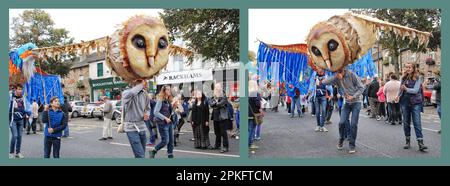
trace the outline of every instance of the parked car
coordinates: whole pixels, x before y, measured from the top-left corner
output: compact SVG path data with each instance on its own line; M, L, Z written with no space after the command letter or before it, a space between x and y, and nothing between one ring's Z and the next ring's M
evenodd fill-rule
M101 104L96 106L93 111L93 117L98 118L102 120L104 115L103 111L104 107L105 104L103 103Z
M82 110L81 115L81 116L86 117L94 117L93 112L97 105L98 107L99 103L90 103L86 105L85 105Z
M113 109L112 120L114 120L117 124L121 124L121 117L122 107L121 102L120 100L113 103Z
M72 101L71 103L70 101L71 108L72 106L72 111L71 116L72 118L76 118L82 115L81 114L83 108L86 104L85 102L81 101Z

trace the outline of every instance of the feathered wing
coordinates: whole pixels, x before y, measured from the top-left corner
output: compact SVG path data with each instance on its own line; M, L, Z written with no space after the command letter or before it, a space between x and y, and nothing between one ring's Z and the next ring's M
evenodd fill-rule
M350 16L354 17L354 18L364 22L369 25L379 33L379 32L384 31L393 31L394 34L402 38L403 39L407 37L410 39L410 42L417 38L419 42L417 43L420 45L427 45L429 41L429 37L433 36L430 32L420 31L419 30L400 25L392 23L375 18L363 15L350 13L347 13L342 16Z

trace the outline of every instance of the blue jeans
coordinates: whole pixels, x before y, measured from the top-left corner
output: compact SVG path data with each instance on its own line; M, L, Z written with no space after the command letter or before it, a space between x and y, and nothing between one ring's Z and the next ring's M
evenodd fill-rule
M149 139L149 144L154 144L156 140L156 136L155 132L152 127L153 125L153 123L149 120L150 121L146 121L145 123L150 134Z
M58 158L60 157L60 153L61 139L59 138L53 137L49 137L45 136L44 139L44 158L50 158L50 154L52 150L52 146L53 148L53 158Z
M135 158L145 158L146 138L146 132L144 131L139 132L135 131L131 132L126 132L127 134L128 139L130 143L132 150L134 154Z
M328 102L327 100L327 105L326 114L325 121L330 121L331 119L332 114L334 109L334 104L335 104L333 100L329 100Z
M65 129L63 131L63 135L64 137L68 137L69 135L69 124L67 124Z
M296 99L293 97L292 96L291 111L291 116L293 117L295 112L295 108L297 107L297 111L300 117L302 114L301 105L300 101L300 97Z
M342 143L347 135L349 141L349 145L350 149L354 149L356 147L357 127L359 118L359 114L361 109L361 102L356 102L354 103L345 103L343 106L339 123L339 131L340 137L339 142ZM351 116L351 120L349 121L350 116L350 112L352 114Z
M10 154L14 153L14 149L16 153L20 153L22 137L23 128L24 124L24 120L14 120L11 125L10 127L11 133L10 150Z
M440 119L441 119L441 104L437 104L437 112Z
M158 128L161 138L161 142L156 145L155 150L158 151L167 145L167 151L168 155L173 155L174 143L173 125L171 123L169 124L158 124Z
M406 137L410 137L411 135L411 128L410 123L411 125L411 118L412 120L417 140L423 139L421 123L421 116L420 111L421 113L422 105L420 104L413 105L405 104L407 105L403 104L401 105L403 117L403 124L404 132Z
M325 96L320 96L322 97L316 97L315 100L315 112L316 116L317 126L323 127L324 125L326 114L326 109L327 101Z
M255 134L255 138L258 139L261 137L261 129L262 125L257 125L256 128Z
M250 147L252 143L253 145L253 142L255 134L256 125L255 121L251 119L252 120L248 120L248 126L249 124L248 129L248 144Z

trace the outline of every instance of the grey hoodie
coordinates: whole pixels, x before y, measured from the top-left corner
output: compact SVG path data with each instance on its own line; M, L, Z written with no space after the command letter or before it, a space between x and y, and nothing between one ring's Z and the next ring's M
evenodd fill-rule
M362 102L362 94L364 91L364 85L363 85L361 80L357 75L352 72L346 69L343 78L340 80L335 76L330 77L323 80L322 83L326 85L330 85L333 84L338 86L338 87L343 89L344 93L350 95L354 97L352 100L344 100L348 103Z
M150 111L150 106L148 97L145 90L143 90L143 84L139 84L134 87L126 90L122 94L122 98L123 110L124 116L125 132L132 132L136 131L140 132L146 130L146 126L144 120L144 113Z

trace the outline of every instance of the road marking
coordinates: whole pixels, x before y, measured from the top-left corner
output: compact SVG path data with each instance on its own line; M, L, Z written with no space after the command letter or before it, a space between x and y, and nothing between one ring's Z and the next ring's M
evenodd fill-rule
M195 151L181 150L174 149L173 151L177 152L188 153L194 154L209 155L216 156L233 157L241 157L238 155L222 154L213 153L199 152ZM109 142L109 144L116 145L125 146L130 147L130 145L128 144L112 142ZM167 151L166 147L160 150L162 150ZM154 149L154 147L145 147L147 148Z
M379 151L373 147L370 146L359 142L356 142L356 144L363 146L369 149L377 152L386 157L390 158L394 158L394 157L387 154L383 152Z
M423 130L426 130L434 132L439 132L439 130L430 129L428 128L422 127Z

